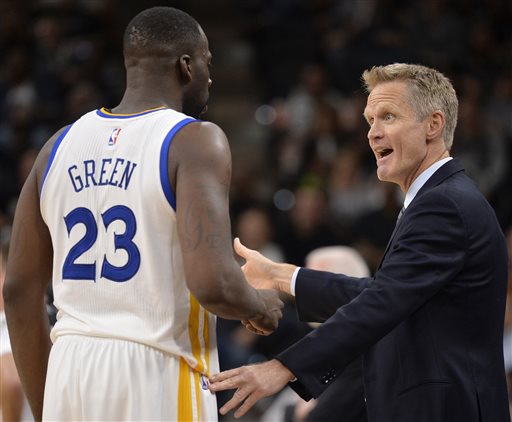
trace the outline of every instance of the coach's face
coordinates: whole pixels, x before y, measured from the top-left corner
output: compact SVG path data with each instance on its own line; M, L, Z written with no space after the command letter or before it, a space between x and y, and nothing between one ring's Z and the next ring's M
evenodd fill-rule
M405 193L418 175L435 161L431 158L433 154L432 143L428 139L427 133L429 129L428 117L421 121L417 118L409 99L407 83L401 81L391 81L378 84L370 93L367 100L367 105L364 112L364 116L370 126L368 134L369 144L375 155L377 164L377 175L380 180L398 184Z
M209 97L209 89L212 83L210 76L210 69L212 57L207 38L200 27L201 37L191 57L190 67L192 74L192 78L190 82L184 90L183 99L183 112L196 118L207 111L207 104Z

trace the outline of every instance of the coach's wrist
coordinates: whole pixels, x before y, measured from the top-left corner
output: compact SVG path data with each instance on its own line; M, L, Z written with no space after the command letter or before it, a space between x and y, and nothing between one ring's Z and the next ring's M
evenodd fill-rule
M276 266L273 278L275 287L275 289L279 291L287 294L292 295L291 287L291 283L292 279L294 273L297 268L297 266L289 264L276 264Z

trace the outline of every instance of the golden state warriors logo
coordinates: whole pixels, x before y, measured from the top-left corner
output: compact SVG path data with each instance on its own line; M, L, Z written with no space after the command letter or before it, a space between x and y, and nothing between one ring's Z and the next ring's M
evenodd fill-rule
M121 131L121 128L118 128L114 129L110 136L108 143L109 146L114 146L116 143L118 138Z

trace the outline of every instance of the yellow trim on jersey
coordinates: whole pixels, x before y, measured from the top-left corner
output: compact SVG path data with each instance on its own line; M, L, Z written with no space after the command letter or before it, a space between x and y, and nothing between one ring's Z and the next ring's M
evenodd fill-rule
M154 111L167 108L168 107L163 106L159 106L157 107L141 111L134 113L113 113L103 106L100 110L100 111L105 114L113 116L133 116L152 111Z
M195 297L190 294L190 303L189 326L189 335L192 349L192 353L197 362L194 370L200 373L205 373L205 368L204 363L201 357L201 346L199 336L199 328L200 314L201 308L198 302Z
M209 377L210 375L210 352L209 329L209 322L210 316L208 311L204 309L204 317L203 334L205 347L204 356L205 354L206 372L206 376Z
M193 421L192 395L190 375L190 368L189 366L183 357L181 357L180 360L179 376L178 397L178 411L177 413L178 421Z

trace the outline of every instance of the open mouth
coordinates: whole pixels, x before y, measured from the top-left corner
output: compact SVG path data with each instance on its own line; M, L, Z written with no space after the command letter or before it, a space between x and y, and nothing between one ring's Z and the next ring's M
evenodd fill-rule
M387 148L382 150L381 150L377 152L378 159L383 158L389 155L393 152L393 149Z

